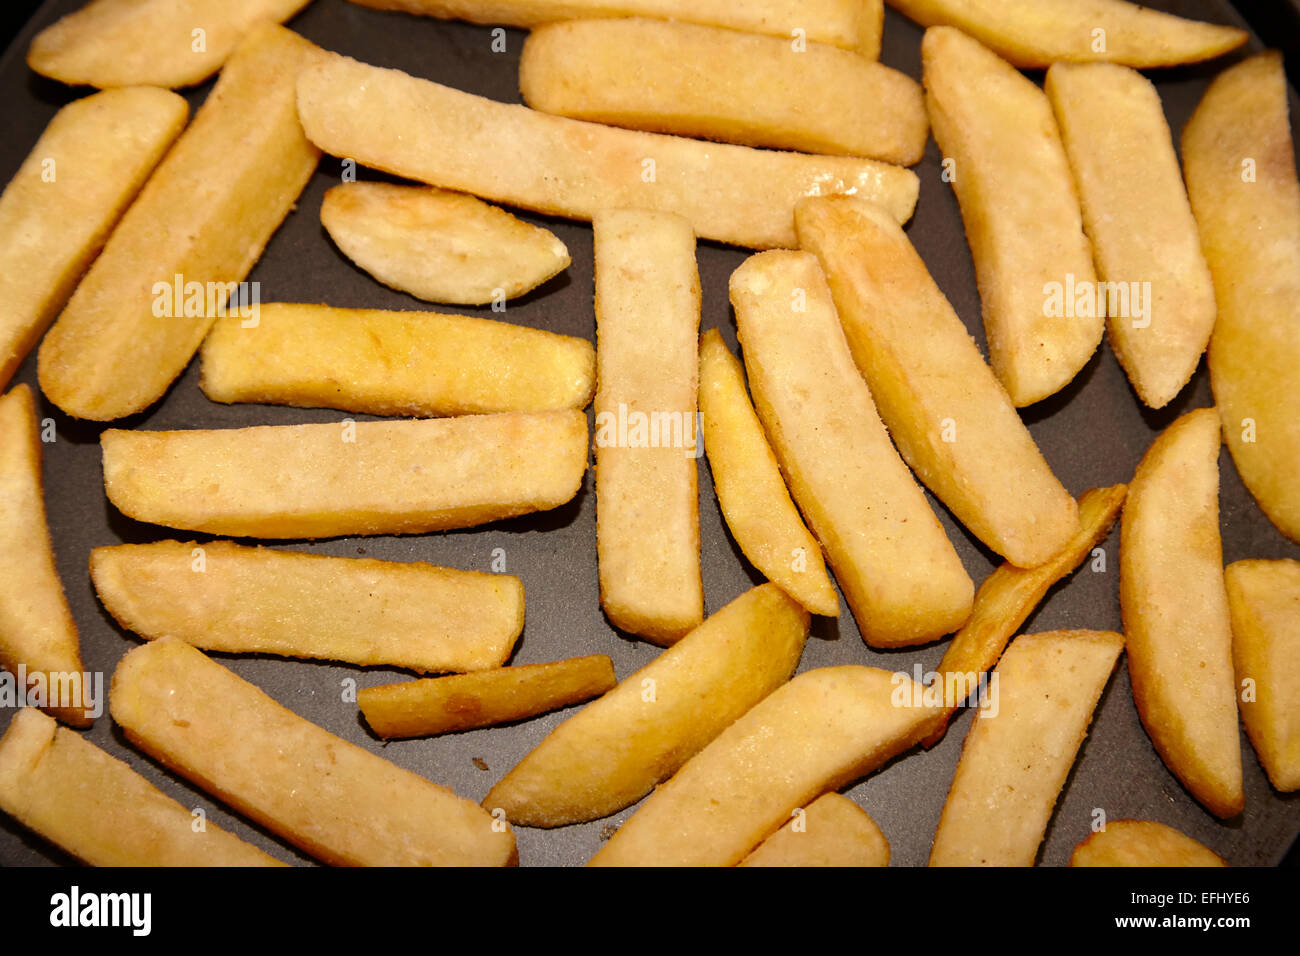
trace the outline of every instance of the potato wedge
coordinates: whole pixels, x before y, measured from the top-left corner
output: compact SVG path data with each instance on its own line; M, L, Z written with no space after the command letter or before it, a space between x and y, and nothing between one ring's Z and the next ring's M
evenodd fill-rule
M1243 809L1242 769L1232 654L1232 636L1224 581L1218 507L1220 430L1218 413L1212 408L1191 411L1171 424L1149 447L1130 485L1121 523L1120 593L1130 675L1139 716L1162 759L1198 801L1219 818L1233 817Z
M1017 566L1034 567L1058 552L1079 529L1076 503L1053 474L1005 392L902 229L878 206L849 196L803 200L796 208L796 225L801 248L816 255L825 273L850 350L898 450L917 476L985 543Z
M226 313L229 297L234 294L293 205L316 166L320 154L304 136L295 114L296 73L325 53L287 29L263 22L251 30L233 55L188 129L181 135L124 216L41 345L38 367L41 388L48 398L73 417L104 421L139 412L158 400L190 360L217 315Z
M925 27L952 25L980 41L1019 68L1047 68L1055 62L1111 61L1139 68L1168 66L1205 60L1221 55L1242 45L1249 35L1242 29L1186 19L1120 0L889 0L890 5Z
M1233 650L1237 685L1242 694L1240 708L1247 733L1273 786L1280 791L1300 790L1300 561L1287 559L1274 561L1250 560L1236 561L1225 569L1225 581L1233 630ZM1253 680L1253 693L1247 700L1243 681Z
M1189 195L1215 288L1219 312L1207 355L1210 379L1228 445L1238 472L1264 513L1288 537L1300 543L1300 484L1296 480L1296 462L1300 460L1300 391L1295 388L1295 372L1300 366L1300 190L1288 120L1287 85L1280 54L1267 52L1227 69L1213 81L1183 132L1182 153Z
M256 687L177 638L163 638L127 652L113 675L110 703L111 714L133 744L226 803L323 862L336 865L441 866L500 866L518 862L513 832L470 801L326 731L286 709Z
M398 683L359 690L358 703L368 725L379 736L386 739L418 737L471 729L520 720L586 701L610 690L617 684L612 663L606 655L594 655L550 663L499 668L472 673Z
M646 666L557 727L489 792L482 805L493 812L500 807L514 824L537 827L557 827L604 817L637 802L749 709L790 678L798 664L809 629L809 614L773 584L764 584L739 596Z
M142 867L175 866L285 866L259 849L211 823L196 831L192 812L156 788L142 776L77 733L59 727L53 719L35 710L19 710L0 740L0 810L85 863L96 866Z
M1132 820L1118 820L1107 823L1104 830L1093 833L1077 845L1068 863L1072 867L1226 867L1227 863L1209 848L1169 826L1152 821Z
M929 130L921 86L904 74L851 51L816 43L799 45L789 40L688 23L631 18L559 22L539 27L528 35L520 59L520 88L526 105L542 112L611 125L752 146L871 158L907 166L920 162Z
M587 340L477 317L432 313L333 308L319 305L275 303L260 306L256 326L234 315L217 321L202 345L202 389L212 401L251 402L330 408L380 415L439 416L586 407L595 388L595 351Z
M601 209L634 208L677 213L690 221L698 237L758 248L794 245L793 206L802 196L854 192L881 202L902 222L911 217L920 183L912 171L871 160L768 151L608 127L540 113L521 106L502 104L402 73L337 56L302 75L299 85L299 115L309 138L324 150L397 175L543 213L588 221Z
M1096 290L1091 247L1083 231L1079 200L1050 104L1041 89L1005 61L969 37L947 26L927 29L922 46L924 83L933 135L947 161L974 262L992 368L1017 407L1028 406L1061 390L1083 368L1101 341L1105 322L1088 293Z
M958 628L968 618L975 588L922 492L893 447L864 380L855 365L816 257L808 253L772 252L751 257L731 275L730 291L754 404L794 498L820 541L866 643L881 648L931 641Z
M700 340L699 403L705 444L718 502L729 529L747 558L762 573L812 613L838 617L839 601L826 570L820 545L806 528L790 496L773 453L746 391L742 365L730 352L717 329L709 329Z
M1033 866L1060 791L1082 743L1096 705L1124 648L1124 636L1113 632L1075 630L1022 635L1011 644L996 667L996 707L979 713L972 723L939 822L930 857L930 866Z
M735 865L791 816L792 810L869 773L912 745L927 732L940 711L920 702L921 689L905 676L863 666L841 666L808 670L781 687L732 724L652 794L588 863L593 866Z
M872 818L853 801L836 793L826 793L816 799L804 810L795 810L796 817L765 840L737 865L744 867L888 867L890 852L889 843Z
M1080 198L1085 232L1091 241L1098 279L1105 284L1107 329L1113 349L1139 398L1151 408L1162 408L1188 383L1207 345L1216 315L1214 291L1160 98L1153 84L1135 70L1109 63L1057 63L1046 74L1045 91L1052 104Z
M105 91L70 103L57 112L0 198L0 258L6 265L0 277L0 390L4 387L69 298L78 280L102 248L112 228L186 122L189 107L183 98L169 92L143 86Z
M386 285L430 302L482 305L519 297L563 271L571 262L566 246L552 233L470 196L433 187L405 186L379 182L348 182L327 190L321 206L321 223L340 250L358 266Z
M103 605L120 625L150 640L171 635L205 650L345 661L356 665L404 667L421 672L469 671L500 667L508 657L524 625L524 587L515 576L449 569L421 562L395 562L246 547L218 540L208 543L167 541L96 548L90 554L90 575Z
M697 346L701 296L695 253L695 237L687 220L673 214L628 210L600 211L593 220L598 388L594 402L597 545L601 604L612 624L663 646L682 638L704 619L701 571L696 457L700 454L697 420L698 370Z
M237 537L292 538L374 534L404 534L467 527L564 505L577 494L587 467L587 431L584 413L569 410L415 421L323 424L166 432L108 430L101 434L106 494L128 517L176 528Z

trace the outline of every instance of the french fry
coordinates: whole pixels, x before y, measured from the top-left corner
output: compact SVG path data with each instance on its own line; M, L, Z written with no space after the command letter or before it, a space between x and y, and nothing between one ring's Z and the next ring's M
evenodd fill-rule
M847 342L893 441L914 472L974 534L1016 566L1035 567L1059 551L1079 529L1076 503L1053 474L1005 392L902 229L879 206L849 197L803 200L795 209L801 248L817 255L826 276Z
M1222 560L1218 509L1220 428L1216 409L1205 407L1182 416L1157 437L1138 466L1122 514L1120 556L1120 598L1134 698L1142 723L1164 762L1199 802L1220 819L1235 816L1243 809L1242 768L1232 656L1232 638Z
M1098 277L1105 286L1108 337L1139 398L1151 408L1163 408L1189 381L1208 342L1216 317L1214 290L1156 87L1138 72L1119 65L1057 63L1046 72L1045 91L1052 104L1079 193L1085 231L1091 240Z
M319 153L304 137L294 109L297 71L326 54L287 29L263 22L252 29L240 44L189 128L181 135L126 213L42 344L37 365L41 388L49 399L73 417L104 421L139 412L158 400L189 361L218 314L226 313L228 300L243 281L317 165Z
M920 701L923 689L903 675L863 666L841 666L808 670L781 687L732 724L652 794L588 863L593 866L652 866L733 865L741 861L799 807L876 769L923 737L941 711Z
M585 414L574 410L413 421L266 426L242 429L167 431L107 430L101 434L106 493L115 506L130 517L170 527L236 537L293 538L375 534L406 534L466 527L562 506L576 495L586 470L587 434Z
M527 718L589 700L610 690L617 684L611 660L603 655L594 655L550 663L500 668L464 674L385 685L358 691L358 703L367 723L378 736L387 739L416 737L468 730Z
M102 603L120 625L150 640L171 635L205 650L346 661L357 665L403 667L422 672L469 671L502 666L524 625L524 592L518 577L441 568L422 562L394 562L245 547L222 541L205 543L165 541L92 549L89 572Z
M604 19L552 23L531 31L520 59L520 88L527 105L542 112L610 125L740 144L837 155L861 156L906 166L920 162L929 130L921 86L906 75L849 50L686 23L644 19Z
M490 791L482 805L494 813L499 807L513 823L537 827L557 827L604 817L637 802L749 709L789 679L798 664L809 629L809 614L773 584L764 584L739 596L646 666L558 726Z
M439 416L584 407L591 400L595 385L595 351L587 340L471 316L340 308L302 304L262 304L256 326L234 315L217 321L203 343L201 387L210 399L221 402L255 402L331 408L381 415Z
M920 185L910 170L871 160L777 152L601 126L492 101L402 73L334 55L318 67L304 71L299 83L299 115L309 138L327 152L418 181L549 214L588 221L601 209L632 208L676 213L689 220L698 237L758 248L794 245L793 208L799 197L852 191L882 203L902 222L911 217Z
M1047 68L1055 62L1111 61L1139 68L1170 66L1213 58L1243 45L1249 34L1237 28L1189 20L1120 0L889 0L890 5L925 27L944 25L957 27L1020 68Z
M1106 323L1087 292L1096 288L1091 248L1083 230L1078 197L1050 104L1042 91L1007 62L956 29L935 26L926 31L922 46L924 82L931 125L959 202L976 272L992 368L1017 407L1028 406L1059 391L1082 369L1098 346Z
M930 641L958 628L969 617L974 587L923 494L892 445L865 383L854 363L817 259L809 253L771 252L751 257L731 276L730 293L755 406L793 496L820 542L867 644L886 648Z
M1227 863L1209 848L1169 826L1152 821L1132 820L1115 820L1107 823L1104 830L1095 832L1076 846L1069 861L1070 867L1226 867Z
M384 284L427 301L457 304L483 305L519 297L563 271L571 261L566 246L553 234L473 197L431 187L404 186L378 182L348 182L327 190L321 206L321 222L337 246L350 260Z
M1275 789L1286 792L1300 789L1300 561L1288 559L1272 561L1252 560L1235 561L1224 570L1233 634L1233 654L1238 688L1242 688L1241 713L1249 737ZM1252 681L1253 694L1245 695L1246 680Z
M727 347L717 329L710 329L701 337L699 399L704 439L716 493L725 521L741 550L760 572L815 615L838 616L839 602L826 570L820 545L805 527L785 485L777 461L746 392L742 366Z
M836 793L827 793L817 798L804 810L795 811L796 816L763 842L737 865L744 867L883 867L889 864L890 850L888 841L870 816L851 800Z
M257 688L179 639L165 638L128 651L113 674L110 713L133 744L242 813L322 861L333 865L442 866L497 866L517 863L514 834L471 801L338 737L287 710Z
M185 123L189 107L183 98L169 92L143 86L105 91L70 103L56 114L0 198L0 257L6 264L0 279L0 390L4 387L70 296L79 278L102 248L112 228Z
M595 461L598 565L602 608L615 626L664 646L692 631L703 619L697 479L700 437L697 433L698 356L697 349L701 294L695 256L695 238L687 221L673 214L611 209L600 213L593 220L597 354Z
M1095 707L1125 646L1123 634L1095 631L1059 631L1019 636L997 664L996 709L980 713L972 723L940 818L930 858L930 866L1032 866L1058 796L1083 741Z
M1288 121L1287 84L1280 55L1266 52L1227 69L1213 81L1183 132L1182 153L1189 195L1214 283L1219 312L1207 355L1210 378L1228 446L1241 478L1265 514L1289 538L1300 543L1300 484L1295 479L1295 463L1300 460L1300 391L1295 388L1294 374L1300 366L1300 275L1300 190Z
M194 813L163 793L119 759L114 758L78 734L58 726L55 721L36 710L19 710L0 740L0 810L87 864L98 866L284 866L279 861L212 823L196 830Z

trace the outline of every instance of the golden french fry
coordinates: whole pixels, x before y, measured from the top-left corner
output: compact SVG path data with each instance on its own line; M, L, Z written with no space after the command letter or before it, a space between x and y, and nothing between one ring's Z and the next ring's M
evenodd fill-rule
M652 794L588 863L594 866L735 865L809 800L870 773L923 737L941 711L922 702L923 689L903 675L860 665L814 669L796 676L734 722Z
M482 318L434 313L349 309L303 304L261 304L256 326L234 315L217 321L203 343L201 387L210 399L221 402L254 402L332 408L381 415L438 416L585 407L595 388L595 352L588 340Z
M809 253L773 252L752 256L731 276L730 291L755 407L795 499L822 545L867 644L888 648L933 640L958 628L969 617L974 587L923 494L892 445L865 383L854 363L817 259Z
M0 741L0 809L85 863L97 866L280 866L284 864L212 823L195 830L194 813L163 793L121 761L114 758L78 734L58 726L54 720L37 711L25 708L16 714Z
M929 130L920 84L904 74L848 50L687 23L645 19L602 19L553 23L534 29L526 40L520 60L520 87L525 103L543 112L611 125L754 146L869 158L910 166L921 160Z
M1182 416L1157 437L1144 456L1131 483L1121 522L1120 594L1131 681L1139 716L1162 759L1198 801L1219 818L1233 817L1243 809L1242 768L1232 656L1232 638L1222 560L1218 507L1220 427L1216 409L1205 407Z
M611 660L603 655L594 655L550 663L500 668L464 674L384 685L360 690L356 698L367 723L377 735L386 739L428 736L489 726L527 718L589 700L610 690L617 684Z
M587 465L587 419L581 411L567 410L412 421L273 426L221 430L147 431L107 430L101 434L106 494L118 509L137 520L211 534L271 538L292 538L376 534L405 534L467 527L564 505L578 493Z
M1183 132L1182 151L1189 195L1214 283L1219 312L1207 353L1210 379L1228 445L1239 474L1265 514L1287 537L1300 542L1300 482L1296 482L1296 462L1300 460L1300 391L1295 386L1296 369L1300 367L1300 191L1288 120L1287 83L1279 53L1255 56L1223 72L1213 81Z
M1033 404L1066 386L1095 352L1104 331L1104 315L1096 309L1092 251L1084 232L1077 193L1051 107L1042 90L1003 59L959 31L945 26L927 29L922 46L924 81L931 126L959 202L976 272L992 367L1017 407Z
M883 867L889 864L890 850L888 841L870 816L851 800L836 793L827 793L817 798L804 810L795 810L795 818L765 840L737 865L744 867Z
M503 809L508 819L525 826L554 827L596 819L621 810L642 798L749 709L790 678L798 664L809 629L809 614L773 584L764 584L739 596L638 672L558 726L490 791L482 805L490 811Z
M1107 823L1104 830L1095 832L1076 846L1069 861L1070 867L1227 867L1226 862L1209 848L1169 826L1152 821L1132 820L1115 820Z
M102 603L120 625L149 639L172 635L207 651L254 653L344 661L364 666L406 667L421 672L464 671L500 667L508 657L524 625L524 593L518 577L450 569L419 562L394 562L245 547L218 540L205 544L165 541L97 548L91 551L90 574Z
M699 237L759 248L794 245L793 206L803 196L853 192L883 203L901 222L911 217L920 183L912 171L872 160L768 151L609 127L540 113L523 107L495 102L397 71L371 66L338 55L303 73L299 83L298 113L309 138L324 150L397 175L543 213L589 221L601 209L631 208L677 213L688 220Z
M187 364L218 314L223 315L273 233L288 213L318 162L319 152L304 136L294 109L297 72L325 53L283 27L261 22L240 43L206 101L124 216L40 347L38 369L41 387L47 397L72 417L111 421L142 410L158 400Z
M972 723L940 818L930 858L930 866L1032 866L1058 797L1085 736L1094 709L1124 647L1124 636L1113 632L1075 630L1022 635L1011 644L995 669L994 707L980 713Z

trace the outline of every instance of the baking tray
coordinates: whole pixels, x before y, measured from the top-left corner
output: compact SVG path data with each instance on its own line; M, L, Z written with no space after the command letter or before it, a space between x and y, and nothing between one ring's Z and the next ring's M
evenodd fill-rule
M612 629L599 608L595 547L594 491L590 472L576 500L555 511L461 532L275 543L274 547L488 570L496 547L526 586L527 623L511 663L534 663L593 653L609 654L621 679L655 658L658 648ZM1194 801L1163 765L1138 721L1125 668L1120 665L1104 694L1045 838L1040 863L1063 865L1101 807L1109 818L1149 818L1172 825L1208 845L1235 865L1272 865L1282 860L1300 828L1300 802L1271 789L1243 733L1246 811L1233 821L1217 822ZM341 692L346 680L363 687L411 678L407 672L251 656L216 656L298 715L476 801L572 710L508 726L386 745L372 736ZM196 537L131 520L116 512L103 495L98 439L103 426L71 420L43 400L40 413L56 422L57 441L45 446L45 494L58 565L81 636L85 665L106 675L139 639L116 626L94 596L87 571L89 549L106 544ZM1204 366L1172 405L1155 413L1138 403L1108 346L1104 344L1071 385L1023 414L1045 457L1071 493L1128 480L1155 434L1184 412L1213 403ZM326 48L503 101L518 102L517 59L525 33L507 29L506 52L493 52L489 28L366 9L341 0L316 0L289 26ZM338 252L318 223L323 191L340 181L340 161L327 155L251 275L262 287L262 301L322 302L337 306L425 310L429 305L380 285ZM890 840L894 865L923 865L972 714L964 710L937 748L909 753L845 792L870 813ZM955 198L942 179L933 141L918 168L922 195L908 234L976 340L984 345L975 280ZM0 60L0 178L7 182L58 107L87 90L71 90L31 73L23 59L32 35L82 0L53 0L42 5ZM591 229L585 224L523 214L557 233L571 251L572 267L496 318L589 338L594 335ZM212 404L200 393L195 361L156 407L121 424L148 429L206 428L366 419L336 411ZM1119 630L1117 527L1105 542L1105 572L1086 566L1054 588L1023 629L1090 628ZM310 863L306 856L243 819L133 749L106 714L86 735L189 808L203 808L210 820L288 861ZM706 462L700 461L700 518L706 611L712 613L762 579L743 557L721 520ZM866 647L844 603L839 619L817 618L799 669L861 663L910 672L918 662L927 672L938 664L945 644L886 653ZM1273 528L1244 489L1225 449L1221 457L1224 560L1300 557L1300 550ZM606 819L556 830L516 828L522 865L574 865L584 863L634 807ZM727 278L749 253L704 241L697 252L703 293L702 329L718 327L733 350L737 348ZM1211 77L1236 56L1193 68L1153 72L1173 130L1180 131ZM72 863L67 855L0 815L0 865ZM883 61L919 79L921 29L890 9L885 24ZM996 566L992 555L930 498L970 574L978 583ZM1152 5L1184 16L1245 25L1223 0L1164 0ZM14 380L36 386L34 352ZM196 108L211 83L188 94ZM1265 47L1256 37L1245 52Z

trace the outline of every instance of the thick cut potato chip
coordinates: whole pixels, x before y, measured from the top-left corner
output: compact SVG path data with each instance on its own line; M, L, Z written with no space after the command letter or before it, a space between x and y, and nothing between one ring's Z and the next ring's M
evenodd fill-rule
M1076 846L1069 861L1070 867L1226 867L1225 861L1204 845L1173 828L1157 822L1136 820L1115 820L1107 823L1104 830L1092 834Z
M851 800L836 793L827 793L813 801L807 808L794 811L794 818L762 843L737 865L745 867L883 867L889 864L890 850L888 841L870 816Z

